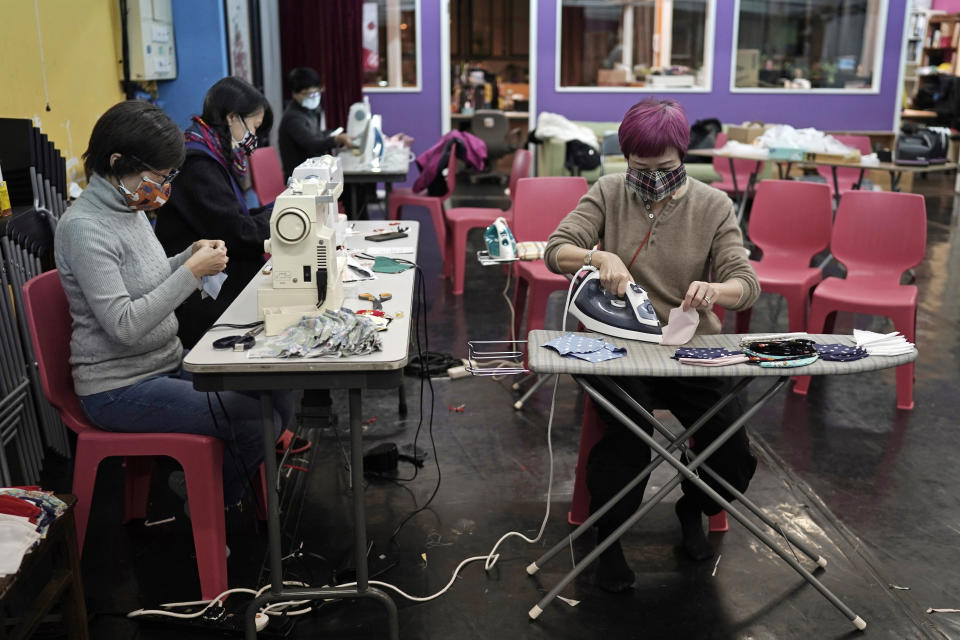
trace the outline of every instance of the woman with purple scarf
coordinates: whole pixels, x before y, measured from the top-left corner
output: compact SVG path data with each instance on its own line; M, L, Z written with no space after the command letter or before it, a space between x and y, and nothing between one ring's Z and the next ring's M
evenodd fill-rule
M223 239L230 252L230 261L226 271L227 277L217 298L201 299L200 292L195 292L176 311L179 327L178 334L185 348L190 349L218 318L263 265L263 241L269 237L270 206L248 209L243 192L249 188L248 156L257 145L257 130L269 130L271 115L269 105L261 92L244 80L228 76L214 84L205 95L202 114L194 117L186 132L186 158L171 198L158 212L156 234L168 255L176 254L184 246L202 238L214 237Z

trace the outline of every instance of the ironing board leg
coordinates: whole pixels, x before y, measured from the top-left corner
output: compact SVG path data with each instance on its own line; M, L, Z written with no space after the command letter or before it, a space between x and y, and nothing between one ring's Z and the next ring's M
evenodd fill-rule
M664 460L657 454L650 462L631 482L626 485L606 503L593 513L569 535L558 543L527 567L527 573L532 576L548 561L560 552L568 548L570 544L588 530L599 519L651 473ZM744 378L736 383L731 392L721 398L692 425L676 438L671 434L666 437L671 440L667 450L671 452L690 438L711 418L749 384L750 378Z
M530 387L519 400L514 403L514 410L521 410L528 399L545 383L554 378L556 374L551 374L549 375L537 375L536 379Z
M785 385L789 378L783 375L755 401L751 407L693 460L687 465L669 455L668 451L664 448L586 381L576 377L577 381L593 399L645 442L654 451L677 470L678 474L659 491L642 507L569 574L528 613L532 619L537 618L558 593L577 575L588 562L592 561L612 543L612 539L617 539L637 520L665 496L667 491L672 489L680 483L682 478L692 482L786 562L848 618L859 631L865 629L866 623L789 554L778 546L775 540L769 537L694 473L696 468L752 417L757 411ZM649 422L653 423L657 420L644 409L640 414Z
M725 490L763 522L772 529L782 534L789 542L822 567L826 567L828 561L818 552L801 539L785 530L742 493L711 469L708 464L704 463L698 468L711 477ZM618 384L611 378L600 379L608 391L612 391L636 411L643 414L646 410ZM742 379L740 384L734 387L721 401L729 400L744 387L749 383L750 379ZM653 425L660 433L669 439L673 438L673 434L660 421L655 421ZM684 438L680 443L683 450L687 451Z

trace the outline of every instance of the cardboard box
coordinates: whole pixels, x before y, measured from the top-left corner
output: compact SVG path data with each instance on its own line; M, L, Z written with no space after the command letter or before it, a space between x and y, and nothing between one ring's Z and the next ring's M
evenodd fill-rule
M823 162L840 163L859 164L861 160L861 152L858 150L853 150L846 154L814 153L806 153L806 159L811 162Z
M598 69L597 86L623 86L627 84L628 80L628 73L626 69Z
M729 140L737 141L746 144L750 144L756 138L763 134L767 127L762 122L753 122L743 125L729 125L726 132Z
M738 88L745 87L757 87L759 83L760 50L755 49L738 49L736 61L735 80L734 86Z

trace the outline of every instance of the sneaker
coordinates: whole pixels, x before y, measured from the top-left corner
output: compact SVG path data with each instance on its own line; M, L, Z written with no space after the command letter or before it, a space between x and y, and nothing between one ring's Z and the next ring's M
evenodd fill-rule
M285 430L275 444L277 453L282 455L289 449L290 453L295 454L303 453L312 447L312 442L294 435L291 430Z

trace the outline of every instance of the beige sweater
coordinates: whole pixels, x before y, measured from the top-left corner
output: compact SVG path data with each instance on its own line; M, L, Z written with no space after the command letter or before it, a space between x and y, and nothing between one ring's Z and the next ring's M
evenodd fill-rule
M569 244L589 249L599 242L601 250L616 253L627 266L650 229L649 238L630 269L631 275L647 292L661 322L666 322L670 309L680 305L691 282L698 280L720 282L735 279L741 283L743 293L732 311L750 308L759 296L760 288L756 275L749 263L731 200L724 193L689 177L684 187L672 197L663 210L651 221L639 196L626 189L624 172L601 177L581 199L576 208L567 215L550 237L545 252L545 261L550 270L558 273L557 252L562 245ZM721 326L718 317L709 308L699 310L701 319L697 334L719 333Z

